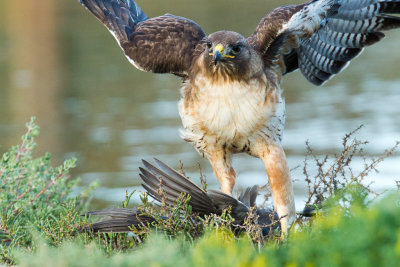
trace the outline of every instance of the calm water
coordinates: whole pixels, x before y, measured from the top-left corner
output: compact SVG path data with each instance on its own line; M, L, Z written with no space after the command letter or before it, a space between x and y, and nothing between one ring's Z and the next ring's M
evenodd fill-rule
M19 143L19 137L24 131L24 124L32 115L36 115L43 131L38 141L40 152L51 151L54 157L54 164L60 163L62 159L74 156L78 158L79 165L73 172L73 177L80 176L85 184L97 179L102 185L96 193L96 205L100 207L114 205L121 200L125 190L139 189L138 170L142 158L150 160L155 156L173 166L181 159L188 174L198 180L198 162L212 187L218 186L209 164L196 153L192 146L179 139L178 129L181 125L177 109L180 81L173 76L144 73L137 70L129 64L112 37L101 24L97 21L75 1L44 0L38 1L0 1L0 152L4 152L9 146ZM376 156L400 139L400 69L400 31L392 31L384 41L368 49L341 74L322 87L310 85L298 71L286 77L283 84L287 106L287 119L284 143L291 169L302 164L306 150L305 141L309 139L317 154L335 154L340 150L342 136L361 124L365 125L357 138L371 141L365 152ZM238 31L246 36L252 33L258 22L268 11L277 6L295 1L262 1L258 0L236 1L161 0L137 1L148 16L154 16L169 13L188 17L199 23L207 33L223 29ZM266 183L267 178L260 160L244 155L234 157L234 166L238 175L236 188ZM371 176L375 189L382 190L395 188L395 180L400 180L400 153L382 162L379 168L380 172ZM302 167L292 171L298 206L302 205L306 196ZM362 159L356 157L353 168L362 169Z

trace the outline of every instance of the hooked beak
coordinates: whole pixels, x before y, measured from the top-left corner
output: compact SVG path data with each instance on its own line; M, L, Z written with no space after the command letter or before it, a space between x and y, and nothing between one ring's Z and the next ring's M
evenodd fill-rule
M217 44L219 45L216 45L213 52L214 52L213 55L214 60L214 64L215 66L218 62L223 56L224 48L222 44Z
M211 53L209 54L213 56L214 64L215 65L223 58L234 58L234 56L228 55L227 56L224 52L224 46L221 44L217 44L214 49L213 53Z
M217 50L217 51L214 52L214 58L213 56L214 61L214 65L216 65L218 62L223 56L221 52Z

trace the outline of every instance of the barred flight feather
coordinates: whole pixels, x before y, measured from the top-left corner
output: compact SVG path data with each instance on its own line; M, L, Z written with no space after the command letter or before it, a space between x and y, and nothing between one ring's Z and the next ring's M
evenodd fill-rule
M359 9L353 10L350 9L346 10L340 10L340 12L334 16L333 17L338 19L351 20L359 20L370 19L380 14L395 14L400 12L400 8L399 3L395 1L391 2L387 1L385 2L379 2ZM341 9L344 9L343 4Z
M317 38L317 35L315 35L307 42L307 47L310 47L320 54L324 56L333 60L344 61L348 61L352 59L358 55L362 50L361 48L348 48L340 47L323 42L321 39ZM303 46L306 46L306 45L303 44Z
M380 15L370 19L360 20L348 20L338 19L334 18L329 20L329 24L328 26L330 30L343 33L362 33L387 30L394 28L399 27L400 23L400 19L396 17L384 15Z
M317 34L322 41L334 46L337 46L347 48L361 48L365 46L371 45L381 40L384 36L384 34L379 32L365 33L344 33L338 32L331 30L327 27L319 30Z
M335 74L339 72L346 63L345 61L336 61L328 58L320 54L316 51L310 47L305 48L301 47L300 49L308 59L312 62L314 66L323 71L328 73Z
M315 84L317 83L321 83L329 79L332 75L333 74L329 73L323 71L315 66L305 55L302 50L298 49L297 54L298 52L299 60L299 66L302 73L307 79L311 82Z
M351 10L355 10L363 8L379 1L380 0L343 0L341 3L341 9Z
M340 0L332 1L317 0L304 5L280 7L274 10L263 19L253 35L249 37L248 41L253 47L262 51L267 66L276 64L275 59L282 57L285 67L282 74L286 74L299 67L308 80L314 84L319 85L341 71L348 63L362 52L364 47L371 45L381 40L385 35L381 32L400 27L400 18L389 14L400 14L400 0ZM289 35L285 38L281 35Z
M387 15L400 13L400 0L387 1L371 0L343 0L337 14L328 17L326 23L307 40L300 41L300 48L294 50L298 53L299 67L305 77L311 82L316 85L320 85L345 68L351 60L361 53L364 47L371 45L381 40L385 35L380 31L384 31L400 27L400 17Z

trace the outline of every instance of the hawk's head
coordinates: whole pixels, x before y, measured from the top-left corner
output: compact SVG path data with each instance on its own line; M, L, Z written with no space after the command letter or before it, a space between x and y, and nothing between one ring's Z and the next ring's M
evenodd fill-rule
M263 69L263 62L255 51L248 44L246 39L241 35L237 33L229 31L219 31L208 36L207 48L204 54L204 58L209 70L215 75L226 75L233 79L246 79L258 72Z

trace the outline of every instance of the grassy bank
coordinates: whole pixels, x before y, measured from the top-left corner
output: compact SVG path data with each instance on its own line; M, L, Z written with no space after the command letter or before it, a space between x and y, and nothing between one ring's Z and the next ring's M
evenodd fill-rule
M235 236L230 229L231 220L228 213L221 217L208 218L191 225L181 223L178 216L157 226L158 231L145 227L135 230L133 234L93 234L78 231L88 225L87 218L81 216L87 209L92 187L86 188L77 195L75 188L79 181L68 177L69 170L74 167L75 159L68 160L56 168L52 167L49 154L36 158L32 156L35 146L34 138L40 133L38 127L31 121L20 145L12 148L2 157L0 165L0 251L2 264L16 264L24 266L205 266L396 266L400 260L400 192L395 190L377 198L363 182L363 178L382 160L394 151L389 149L381 158L373 159L360 174L349 175L345 170L351 167L351 159L354 153L359 153L363 143L345 138L343 153L330 163L312 156L312 150L309 146L310 157L320 166L315 175L308 172L305 165L305 179L309 186L309 203L314 205L318 211L315 217L310 220L299 217L285 242L271 236L268 240L260 240L251 227L240 236ZM183 209L186 217L196 218L184 201L174 208L157 209L143 196L143 209L173 216ZM126 206L129 202L128 195L121 206Z

